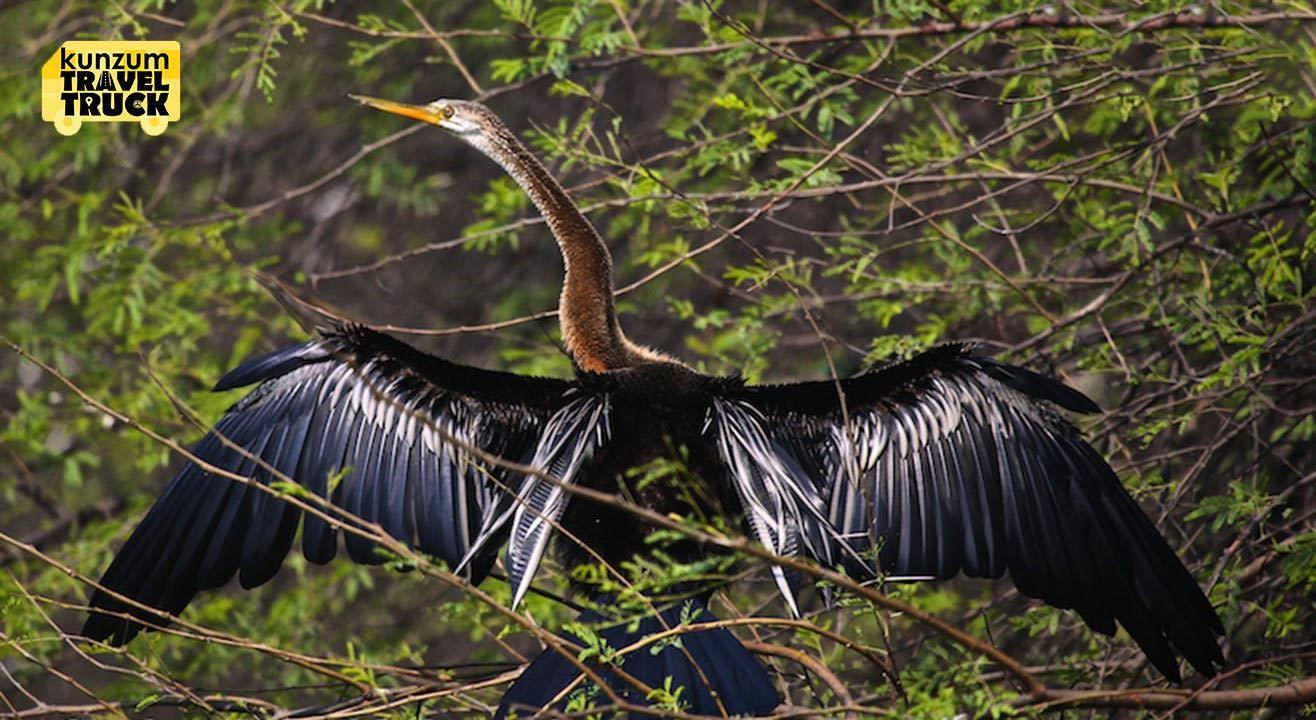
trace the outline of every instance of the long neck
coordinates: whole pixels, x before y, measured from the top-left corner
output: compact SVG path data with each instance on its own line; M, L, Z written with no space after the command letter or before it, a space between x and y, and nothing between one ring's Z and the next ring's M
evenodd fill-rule
M634 363L635 358L617 320L612 291L610 254L598 232L576 207L561 186L531 152L524 147L504 126L482 137L484 147L477 146L502 166L527 194L544 218L559 245L565 265L565 276L559 304L559 320L565 346L577 365L586 371L597 372L625 367Z

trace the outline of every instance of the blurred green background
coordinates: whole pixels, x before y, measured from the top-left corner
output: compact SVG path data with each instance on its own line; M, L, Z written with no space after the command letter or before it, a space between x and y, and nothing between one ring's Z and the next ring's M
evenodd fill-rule
M1208 591L1228 627L1227 657L1246 666L1218 687L1271 686L1312 674L1314 663L1316 360L1316 18L1304 3L1194 5L1085 3L1041 7L1010 2L666 2L515 0L381 4L230 0L216 3L18 1L0 9L0 334L99 401L157 433L191 443L214 418L241 395L207 389L241 358L305 338L318 311L391 330L420 347L461 363L566 377L553 317L562 269L556 247L524 196L493 164L445 134L357 106L347 92L418 102L444 97L484 100L541 155L610 242L627 333L709 372L783 381L853 372L878 359L950 339L977 339L990 351L1077 384L1106 409L1084 426ZM309 567L295 554L270 586L205 593L187 612L188 620L254 642L245 648L149 634L121 653L85 648L66 636L80 628L86 587L66 569L96 578L179 463L163 445L87 404L65 383L8 348L0 362L0 714L204 716L301 708L412 717L485 713L502 690L461 684L516 667L536 644L478 602L421 574L348 566ZM828 609L812 598L810 620L891 655L906 693L896 698L870 663L807 630L763 628L759 639L802 649L832 669L869 712L928 717L1014 712L1015 689L984 659L859 601ZM894 587L892 592L1011 652L1054 687L1121 688L1160 682L1128 639L1092 635L1075 616L1025 601L1004 581ZM67 39L179 39L184 54L182 119L154 139L132 124L88 124L68 138L40 120L39 65ZM790 704L815 708L837 704L836 692L793 663L774 661ZM747 614L784 615L768 583L745 581L725 598ZM327 660L349 678L400 694L393 705L287 658L290 652ZM539 597L527 611L551 628L571 613Z

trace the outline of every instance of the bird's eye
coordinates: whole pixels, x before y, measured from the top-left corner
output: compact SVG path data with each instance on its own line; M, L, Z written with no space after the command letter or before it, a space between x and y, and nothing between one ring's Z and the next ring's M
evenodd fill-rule
M449 105L443 107L441 112L444 119L451 119L455 113L455 111L453 107Z

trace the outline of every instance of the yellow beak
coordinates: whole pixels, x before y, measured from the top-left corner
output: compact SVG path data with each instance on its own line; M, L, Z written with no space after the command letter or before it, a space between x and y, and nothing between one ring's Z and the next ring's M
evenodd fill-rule
M370 107L390 113L436 125L440 124L442 117L433 110L425 106L412 105L366 96L349 94L350 98Z

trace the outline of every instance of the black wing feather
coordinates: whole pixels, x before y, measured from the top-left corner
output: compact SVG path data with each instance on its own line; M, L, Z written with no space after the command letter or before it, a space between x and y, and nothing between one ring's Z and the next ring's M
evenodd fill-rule
M776 440L757 464L795 464L803 470L794 481L826 502L834 538L842 538L844 549L831 553L852 572L945 578L961 574L996 578L1008 572L1021 593L1079 613L1095 630L1111 635L1119 622L1165 676L1179 680L1176 652L1209 676L1225 663L1216 638L1224 632L1217 615L1190 574L1104 461L1048 403L1079 412L1095 412L1098 406L1078 391L1037 373L971 354L970 346L946 344L903 362L890 363L852 379L751 387L725 381L715 388L714 413L733 402L754 408ZM734 483L745 464L722 452ZM876 562L856 563L855 558L876 548ZM802 513L792 520L806 526L817 519ZM723 414L711 426L735 420ZM790 462L766 455L791 454Z
M479 557L466 558L486 511L503 492L489 488L491 478L515 491L522 477L483 463L450 438L515 462L528 462L541 444L563 445L563 437L541 437L553 416L581 393L574 383L513 375L456 365L428 355L387 336L350 325L326 331L316 340L249 360L222 378L216 387L221 390L261 383L236 404L194 448L196 457L267 487L281 473L337 507L324 507L336 526L375 522L390 535L456 565L463 562L474 581L481 580L491 567L498 544L491 541ZM191 462L184 466L117 555L101 581L103 587L170 614L178 614L198 591L219 586L238 574L243 587L252 587L270 580L283 562L305 513L303 552L312 562L326 562L335 555L338 532L322 519L257 487L210 474ZM143 628L139 623L93 611L83 631L89 637L123 644ZM89 602L94 609L128 614L148 623L164 623L165 617L137 609L98 589ZM349 556L358 563L380 562L374 543L344 532ZM341 475L341 480L331 493L328 478Z

